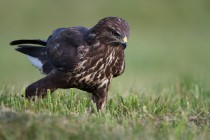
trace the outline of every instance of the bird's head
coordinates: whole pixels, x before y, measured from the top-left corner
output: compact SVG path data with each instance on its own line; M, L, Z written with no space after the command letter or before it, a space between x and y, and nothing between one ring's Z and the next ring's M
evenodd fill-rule
M124 48L125 50L127 43L127 42L129 35L129 26L127 22L121 18L115 17L106 17L108 18L101 19L93 28L96 33L96 38L97 38L102 42L106 44L111 44L113 46L117 46L122 45Z

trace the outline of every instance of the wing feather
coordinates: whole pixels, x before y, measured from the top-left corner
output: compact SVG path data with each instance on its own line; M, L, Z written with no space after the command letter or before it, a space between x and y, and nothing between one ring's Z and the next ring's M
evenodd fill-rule
M53 66L59 69L67 71L72 71L76 66L78 62L77 57L77 52L78 46L80 46L84 44L83 36L88 29L83 27L74 27L70 28L62 28L58 30L55 30L52 35L48 40L47 45L47 53L51 62L52 62Z

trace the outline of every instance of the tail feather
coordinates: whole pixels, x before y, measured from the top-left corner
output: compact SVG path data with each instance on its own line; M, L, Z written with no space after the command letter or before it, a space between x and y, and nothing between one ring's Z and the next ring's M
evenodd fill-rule
M39 39L35 40L36 39L32 40L27 40L23 39L21 40L15 40L10 43L10 45L14 45L27 44L35 44L39 45L46 46L47 42L42 40L37 40Z
M53 67L50 62L47 56L46 47L37 46L23 45L19 45L18 48L15 49L20 52L29 56L28 58L29 60L32 64L33 65L44 73L47 74L53 69Z
M33 57L40 58L42 58L45 54L46 56L46 48L45 47L35 46L23 45L19 45L17 49L16 47L16 50L22 53Z

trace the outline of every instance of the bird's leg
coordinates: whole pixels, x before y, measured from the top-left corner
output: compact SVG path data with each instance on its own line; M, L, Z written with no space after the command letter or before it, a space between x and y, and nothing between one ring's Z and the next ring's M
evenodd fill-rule
M98 110L102 110L105 106L107 100L108 92L108 87L101 89L94 93L92 99L94 103L95 103Z
M39 80L34 83L33 83L26 88L25 94L26 98L30 99L34 99L35 96L39 97L43 97L47 95L47 91L50 90L51 93L55 91L58 88L56 83L55 82L51 77L50 75L47 76Z

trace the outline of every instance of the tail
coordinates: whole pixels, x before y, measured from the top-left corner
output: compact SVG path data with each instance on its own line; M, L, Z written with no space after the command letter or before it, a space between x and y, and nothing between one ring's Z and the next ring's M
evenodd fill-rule
M41 40L16 40L9 43L12 45L19 45L16 50L24 54L28 55L28 58L32 65L39 69L42 73L47 74L51 71L53 67L48 58L47 55L46 47L42 47L45 46L46 46L46 42L45 42ZM24 45L20 45L21 44L36 44L41 45L43 46L38 46Z
M39 45L46 46L47 42L43 40L37 40L39 39L35 40L27 40L23 39L21 40L15 40L10 43L10 45L14 45L27 44L34 44Z
M38 58L42 61L45 60L46 52L46 47L34 46L23 45L19 45L18 48L15 49L15 50L27 55L31 56L32 57Z

